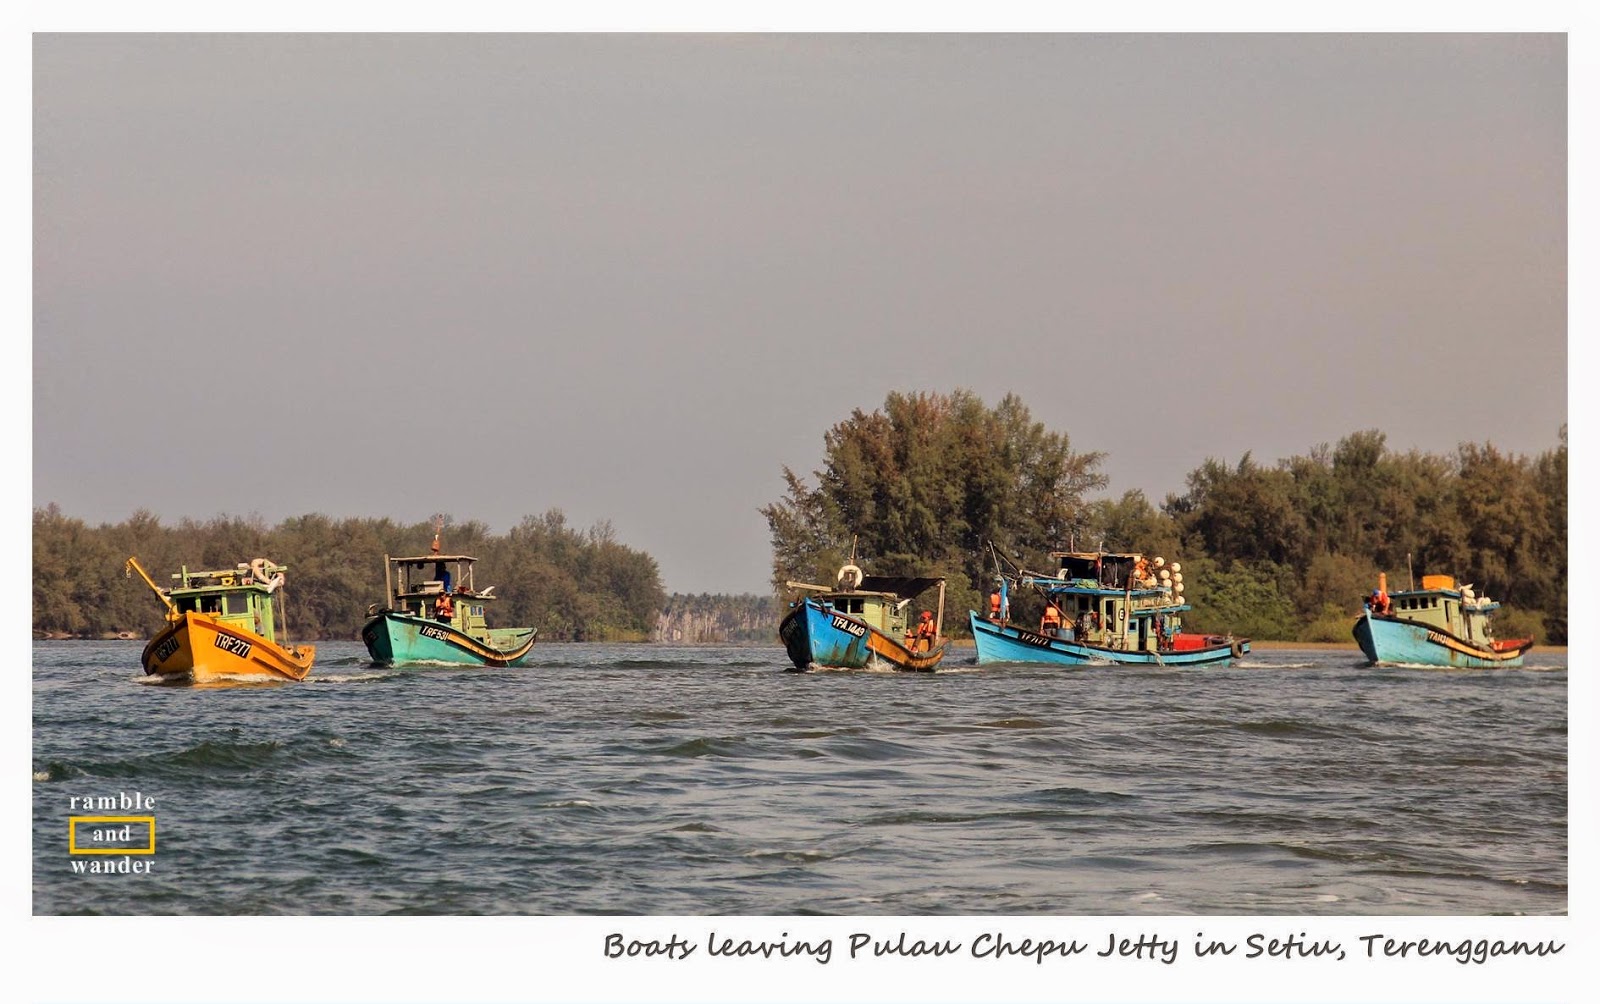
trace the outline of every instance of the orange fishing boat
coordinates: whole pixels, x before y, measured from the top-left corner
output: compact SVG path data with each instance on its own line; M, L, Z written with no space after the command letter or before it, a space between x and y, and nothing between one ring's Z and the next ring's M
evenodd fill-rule
M191 571L185 567L172 576L181 584L167 591L158 587L133 556L124 565L129 574L136 571L167 607L166 626L147 643L140 658L146 674L171 680L194 683L272 680L302 681L312 669L316 649L310 645L289 645L277 641L283 626L283 591L285 567L260 558L228 570Z

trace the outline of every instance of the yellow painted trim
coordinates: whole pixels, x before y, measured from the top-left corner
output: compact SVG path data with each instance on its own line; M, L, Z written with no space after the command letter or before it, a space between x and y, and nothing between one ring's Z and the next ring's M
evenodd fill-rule
M78 855L112 855L116 854L131 855L154 855L156 848L156 821L154 816L69 816L69 854ZM76 840L77 826L86 823L147 823L149 827L149 846L145 848L78 848Z

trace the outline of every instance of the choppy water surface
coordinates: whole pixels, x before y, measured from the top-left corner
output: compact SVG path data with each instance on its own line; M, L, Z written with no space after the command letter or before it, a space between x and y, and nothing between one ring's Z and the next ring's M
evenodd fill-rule
M308 683L213 690L144 684L137 642L53 642L34 644L34 912L144 914L613 913L634 914L1556 914L1567 911L1566 654L1534 651L1529 669L1463 672L1362 668L1357 651L1261 650L1233 669L974 667L970 648L935 675L852 672L789 674L781 648L540 645L524 669L370 669L360 643L324 643ZM156 798L158 845L150 875L74 875L66 844L69 797L138 792Z

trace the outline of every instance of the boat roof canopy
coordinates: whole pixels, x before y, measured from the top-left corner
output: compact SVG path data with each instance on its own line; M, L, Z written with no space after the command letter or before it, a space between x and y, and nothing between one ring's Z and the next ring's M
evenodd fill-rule
M424 564L432 562L474 562L479 559L473 556L458 555L430 554L422 556L406 557L390 557L391 562L403 564Z
M1088 552L1054 551L1049 553L1052 558L1070 558L1084 560L1107 559L1137 559L1145 555L1138 553L1112 552Z
M904 598L912 598L944 581L942 577L876 576L878 575L864 576L856 591L889 593Z

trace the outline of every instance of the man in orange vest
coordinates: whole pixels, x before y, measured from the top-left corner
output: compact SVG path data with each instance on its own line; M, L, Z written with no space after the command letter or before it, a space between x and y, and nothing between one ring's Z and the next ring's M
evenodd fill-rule
M989 599L990 607L990 611L988 619L992 622L998 624L1002 619L1001 615L1002 601L1000 590L997 588L991 592Z
M936 626L933 620L931 610L922 610L916 630L917 651L927 651L931 649L936 638Z
M1047 602L1041 621L1040 631L1047 636L1054 637L1057 633L1061 625L1061 612L1054 602Z

